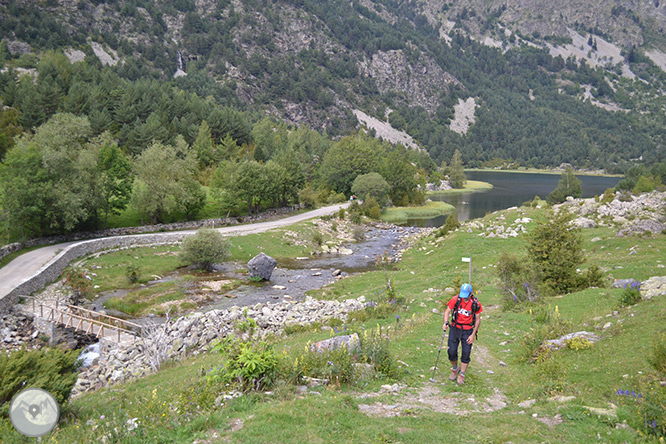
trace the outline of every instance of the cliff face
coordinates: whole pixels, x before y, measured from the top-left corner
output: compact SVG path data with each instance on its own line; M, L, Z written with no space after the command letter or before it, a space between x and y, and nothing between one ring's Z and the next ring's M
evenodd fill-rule
M423 108L431 114L435 112L440 104L440 95L445 94L449 85L459 84L455 77L441 69L432 58L425 56L420 57L413 63L409 62L404 52L399 50L379 51L370 57L359 62L359 74L374 80L380 92L384 94L394 91L400 93L404 99L410 106Z
M666 43L663 38L666 27L666 2L658 0L562 0L558 1L544 0L508 0L500 2L488 2L484 0L467 0L459 2L449 2L442 0L422 0L420 8L430 20L441 25L447 20L468 28L472 34L479 36L493 32L493 25L499 23L510 30L526 36L546 37L551 36L568 38L570 29L591 32L609 39L614 43L626 48L645 45L666 51Z

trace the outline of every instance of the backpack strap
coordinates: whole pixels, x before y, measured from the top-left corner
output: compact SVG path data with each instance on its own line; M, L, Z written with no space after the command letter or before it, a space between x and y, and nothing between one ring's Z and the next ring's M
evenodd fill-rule
M453 311L452 321L452 325L455 326L457 323L458 325L457 320L458 310L461 304L462 300L458 294L457 298Z
M466 325L474 326L476 322L476 314L479 310L479 306L477 298L473 295L471 295L472 299L472 321L468 324L461 324L457 322L457 318L458 310L462 302L462 298L458 295L453 311L452 323L455 327L456 324L461 326Z

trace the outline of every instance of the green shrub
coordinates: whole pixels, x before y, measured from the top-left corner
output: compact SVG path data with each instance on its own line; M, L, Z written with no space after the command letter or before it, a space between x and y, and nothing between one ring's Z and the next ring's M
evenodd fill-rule
M335 193L333 192L328 196L327 201L330 204L340 203L346 201L346 196L342 193Z
M64 274L65 282L74 292L76 296L85 298L88 297L92 289L92 283L86 276L86 272L82 269L78 267L73 267L65 270Z
M356 359L352 352L345 347L341 347L336 349L319 351L311 350L308 343L297 356L286 356L281 363L280 374L288 381L296 384L301 383L304 377L319 378L342 383L348 383L353 382L355 373L353 365Z
M524 362L538 362L543 359L549 357L551 353L549 349L543 345L545 340L557 338L567 333L570 328L570 323L562 319L557 306L553 309L550 305L546 308L542 307L538 307L534 309L530 308L529 313L534 317L535 325L520 338L519 342L520 356L520 360Z
M571 216L565 212L555 214L550 210L544 219L540 220L529 234L527 250L529 261L534 265L540 281L553 291L559 294L567 293L571 290L578 288L577 268L584 262L582 247L581 229L570 226Z
M642 297L639 288L639 284L633 283L632 285L624 289L622 293L619 301L620 305L624 307L634 305L641 301Z
M394 378L399 376L399 369L389 347L390 341L388 336L384 334L381 327L378 324L376 329L370 331L366 330L360 336L360 341L361 355L365 362L373 365L374 369L378 372L378 376L384 376Z
M580 337L573 337L573 338L566 340L566 344L569 349L576 351L589 349L593 347L593 343L588 340L588 339Z
M438 237L444 236L450 232L455 230L461 226L460 222L458 221L457 216L455 212L451 213L446 219L445 224L434 233Z
M344 220L346 216L346 212L345 208L340 208L339 212L338 210L337 218L341 220Z
M126 267L126 276L128 280L129 283L132 284L137 283L139 280L139 268L137 265L131 264Z
M304 377L319 378L343 384L356 382L357 372L354 364L371 364L376 373L377 377L399 377L399 369L393 357L389 347L390 343L389 339L380 326L376 328L371 331L365 330L359 337L360 342L358 349L350 350L345 347L324 351L312 350L308 343L297 355L285 355L280 366L280 373L287 381L294 383L301 383Z
M618 197L619 201L624 202L629 202L633 201L633 197L632 197L631 193L625 190L626 191L622 191Z
M504 253L500 256L496 270L501 282L502 306L505 310L521 306L525 303L532 303L537 301L541 295L542 291L535 269L526 258L516 256L508 253Z
M366 231L365 227L362 225L357 225L353 227L352 232L352 236L356 242L363 241L361 240L365 239Z
M350 214L350 221L353 223L358 225L362 223L362 217L361 213L355 212Z
M313 231L311 235L311 240L314 245L318 247L322 246L324 242L324 238L322 233L318 231Z
M551 396L555 394L563 391L566 385L566 368L559 354L550 352L543 354L536 362L536 370L535 374L537 383L540 387L542 393L547 396Z
M298 192L299 201L304 207L308 208L312 208L316 206L318 202L318 193L310 184L303 189Z
M58 349L46 348L48 349L30 351L22 350L16 351L9 355L0 352L0 417L8 418L9 404L14 396L24 388L34 387L43 389L52 394L61 406L65 405L75 384L78 377L78 367L77 362L80 351L67 351Z
M368 217L375 220L379 220L381 217L381 208L378 202L374 197L367 197L361 206L363 213Z
M653 177L655 176L649 175L650 176L641 175L638 179L635 185L632 190L632 194L637 194L654 191L661 184L658 178Z
M615 195L613 189L609 188L607 189L606 189L603 195L600 200L601 204L607 204L613 201L615 197Z
M278 369L278 356L268 344L251 340L242 340L230 336L219 342L213 349L223 354L226 358L224 364L211 372L206 377L207 383L228 385L243 390L261 390L270 387L275 383Z
M187 236L183 241L181 247L181 256L186 263L194 264L203 269L211 272L214 264L222 262L226 260L230 257L230 243L222 234L215 230L206 228L201 228L193 235Z
M583 274L578 275L578 288L583 289L594 287L601 288L605 288L606 286L605 277L598 266L594 265L588 268Z

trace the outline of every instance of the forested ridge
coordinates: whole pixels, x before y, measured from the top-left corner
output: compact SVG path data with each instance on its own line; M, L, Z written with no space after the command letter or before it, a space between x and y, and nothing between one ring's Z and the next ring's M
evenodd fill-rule
M573 58L552 57L545 49L518 44L503 50L486 46L461 29L453 29L445 36L420 9L398 0L371 3L296 1L131 0L127 1L31 2L12 0L1 3L0 145L4 239L9 240L106 226L114 215L134 209L139 222L160 222L216 215L237 214L303 201L310 203L345 199L356 176L378 171L392 186L391 201L402 204L422 200L416 186L437 177L437 165L450 161L457 148L468 167L516 165L547 167L565 162L581 167L620 172L637 163L651 164L663 160L664 116L662 95L666 74L644 55L643 47L626 50L625 61L637 77L633 81L620 76L618 66L592 68ZM430 156L361 136L353 110L360 109L410 134ZM456 102L472 97L476 100L475 121L465 135L450 130ZM617 104L626 110L611 112L580 99L586 87L597 102ZM102 62L93 46L104 48L118 63ZM153 177L147 172L161 164L174 175ZM426 88L432 102L424 103L412 91ZM408 66L397 67L388 62L398 53ZM488 17L488 29L498 27L498 13ZM174 77L180 58L186 76ZM359 158L344 158L343 151L354 150ZM67 57L80 50L79 62ZM88 183L68 177L89 177Z

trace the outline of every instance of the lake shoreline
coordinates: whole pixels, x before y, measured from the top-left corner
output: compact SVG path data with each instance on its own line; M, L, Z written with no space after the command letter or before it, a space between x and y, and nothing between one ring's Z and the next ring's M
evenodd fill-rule
M472 168L464 170L471 172L502 172L509 173L538 174L561 175L565 170L553 169L535 169L531 168L519 169L506 169L484 168ZM605 173L601 174L589 171L580 171L574 170L574 175L579 176L607 177L620 178L625 176L622 174L613 174Z
M386 209L382 215L382 221L385 222L395 224L403 224L410 219L431 219L435 217L451 214L456 211L455 207L452 205L442 201L428 201L423 205L419 206L399 207L391 207Z
M492 189L495 187L491 183L482 181L468 180L463 188L456 188L444 190L432 191L427 191L426 196L432 195L436 195L438 196L451 194L468 193L487 191Z

